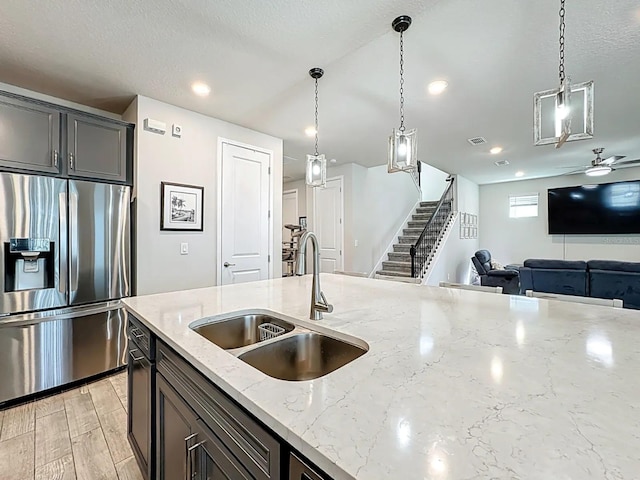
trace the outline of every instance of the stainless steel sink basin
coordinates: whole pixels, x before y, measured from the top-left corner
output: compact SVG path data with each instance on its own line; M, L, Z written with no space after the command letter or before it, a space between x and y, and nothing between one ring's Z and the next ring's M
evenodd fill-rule
M266 314L244 314L238 316L192 327L194 331L206 338L220 347L226 349L234 349L251 345L260 341L260 335L258 326L267 323L275 324L285 329L285 333L290 332L294 330L294 325L279 318Z
M269 376L283 380L296 381L308 380L321 377L345 365L366 353L367 349L319 333L310 332L292 335L241 354L238 358Z

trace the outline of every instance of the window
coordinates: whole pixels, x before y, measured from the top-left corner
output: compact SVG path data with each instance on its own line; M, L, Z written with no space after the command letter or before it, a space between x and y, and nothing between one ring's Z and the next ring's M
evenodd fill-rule
M509 195L509 217L513 218L534 217L538 217L538 194L514 195Z

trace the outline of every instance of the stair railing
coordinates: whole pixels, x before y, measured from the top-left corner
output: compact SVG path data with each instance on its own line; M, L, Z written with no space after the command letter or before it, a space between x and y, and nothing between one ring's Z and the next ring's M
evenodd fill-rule
M454 177L450 176L447 180L449 184L443 193L438 203L434 212L428 221L415 244L411 246L410 250L411 260L411 277L416 278L419 276L429 256L435 248L436 241L445 225L452 210Z

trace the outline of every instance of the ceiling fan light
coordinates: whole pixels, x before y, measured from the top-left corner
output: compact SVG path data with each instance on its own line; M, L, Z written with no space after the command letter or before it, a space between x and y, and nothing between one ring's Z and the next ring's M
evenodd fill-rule
M609 166L603 165L599 165L597 166L591 167L586 170L585 173L588 176L603 176L609 174L612 170L613 169Z

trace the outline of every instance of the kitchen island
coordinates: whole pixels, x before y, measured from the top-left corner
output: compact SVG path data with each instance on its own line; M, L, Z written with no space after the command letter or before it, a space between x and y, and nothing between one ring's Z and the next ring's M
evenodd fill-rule
M253 417L327 475L336 479L459 479L480 478L575 479L640 478L640 341L640 315L638 311L433 287L323 274L321 278L325 295L335 309L317 325L362 340L370 347L367 353L326 376L310 381L284 381L269 377L209 341L189 328L194 321L244 309L264 309L306 321L309 311L311 276L299 277L130 298L125 301L128 311L155 335Z

